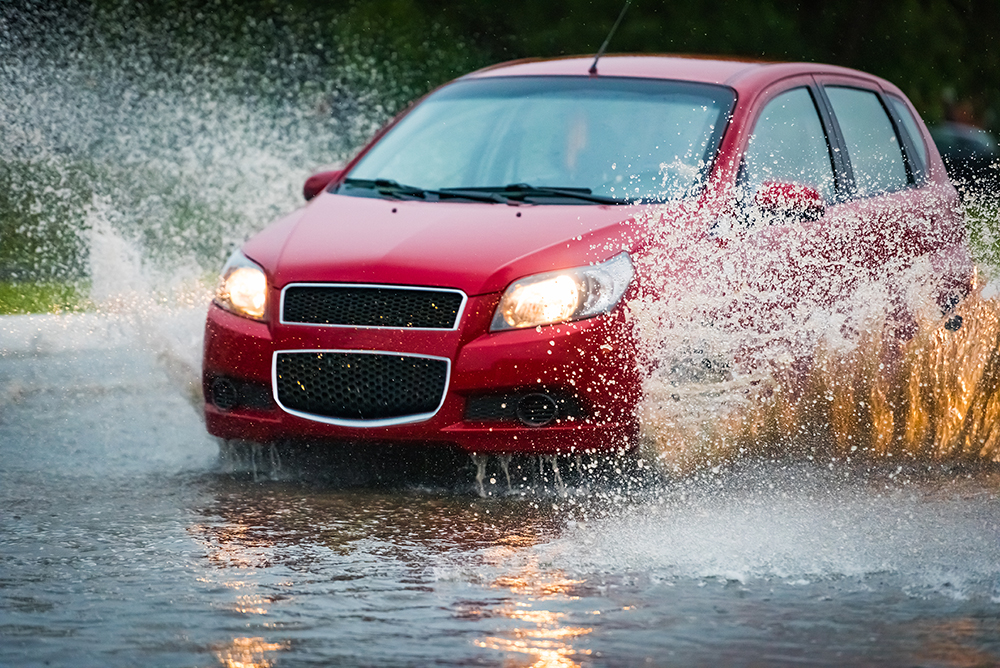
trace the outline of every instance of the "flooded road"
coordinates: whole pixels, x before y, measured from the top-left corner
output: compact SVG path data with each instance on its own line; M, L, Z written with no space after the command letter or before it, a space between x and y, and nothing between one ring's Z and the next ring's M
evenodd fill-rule
M564 496L539 486L498 498L481 499L473 492L471 465L452 484L344 485L289 467L277 481L229 473L218 458L218 445L205 434L193 397L202 314L198 308L139 318L125 315L19 316L0 319L0 665L153 666L444 665L567 666L640 665L817 665L986 666L1000 664L1000 474L935 465L874 469L808 461L760 461L636 487L603 483L573 488Z
M1000 469L914 461L903 467L804 457L773 461L761 456L672 478L583 481L564 491L530 478L512 494L499 494L496 461L487 470L490 498L477 496L472 462L466 457L443 459L444 475L405 476L392 458L337 456L286 460L275 478L232 471L200 419L199 372L205 295L177 309L159 302L216 272L231 251L271 221L301 205L302 184L310 174L349 156L435 77L470 70L467 47L420 34L425 49L389 59L346 26L330 34L307 8L302 29L217 6L213 15L146 16L140 3L108 3L80 12L52 10L47 3L0 3L0 222L5 235L0 277L15 287L35 280L79 285L88 314L0 317L0 666L469 666L807 665L1000 666ZM916 411L974 393L976 386L942 362L942 378L964 390L921 403L924 376L912 374ZM843 400L847 419L855 417L856 399L822 376L817 384ZM659 431L663 450L691 445L690 431ZM946 362L960 357L952 338L930 351ZM999 315L982 338L984 348L1000 334ZM662 329L652 329L652 347L670 350ZM743 421L717 440L727 447ZM137 293L154 303L129 303Z

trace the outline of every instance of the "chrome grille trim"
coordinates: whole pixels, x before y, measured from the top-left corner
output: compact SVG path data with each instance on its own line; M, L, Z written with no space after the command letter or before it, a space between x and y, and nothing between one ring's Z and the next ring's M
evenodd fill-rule
M272 376L271 380L272 394L276 403L284 412L307 420L339 426L363 428L374 428L413 423L429 420L437 414L443 405L450 386L451 360L447 357L379 350L321 349L287 349L274 351L272 358ZM396 357L408 357L435 360L444 362L446 366L443 391L437 406L433 411L385 419L357 420L337 418L309 413L289 408L282 403L278 395L278 385L277 370L279 354L296 354L297 353L311 354L326 353L339 354L384 355Z

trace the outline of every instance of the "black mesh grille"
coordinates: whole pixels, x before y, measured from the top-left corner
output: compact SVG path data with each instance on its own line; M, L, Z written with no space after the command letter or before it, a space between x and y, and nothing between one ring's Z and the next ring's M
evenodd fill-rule
M513 393L509 394L493 394L468 397L465 413L465 421L517 421L525 415L534 415L537 409L545 410L549 403L534 401L539 395L535 393ZM558 412L550 417L560 419L581 419L587 416L578 398L572 395L556 391L545 393L554 403Z
M219 408L223 410L228 410L236 408L274 409L270 385L258 383L225 377L215 377L208 385L209 390L208 395L209 400Z
M443 360L387 354L342 353L321 352L317 353L278 353L276 368L277 397L286 408L320 416L349 420L381 420L434 412L438 408L446 388L448 364Z
M296 286L285 290L283 308L283 321L296 323L372 327L449 329L454 327L463 299L461 293L441 290L404 289L385 287L319 286Z

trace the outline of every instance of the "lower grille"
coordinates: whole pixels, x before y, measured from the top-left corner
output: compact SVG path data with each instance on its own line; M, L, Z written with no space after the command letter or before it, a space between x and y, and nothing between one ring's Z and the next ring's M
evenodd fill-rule
M214 378L208 386L207 397L215 406L224 411L236 408L275 409L270 387L269 385L220 376Z
M367 426L429 418L441 405L447 386L449 371L449 360L388 353L324 351L320 352L281 352L276 354L274 377L277 398L283 408L336 423L376 423Z
M554 392L534 392L480 395L469 397L466 405L465 420L476 422L482 421L521 422L528 426L544 426L556 420L577 420L585 418L586 414L578 398L572 395L556 391Z

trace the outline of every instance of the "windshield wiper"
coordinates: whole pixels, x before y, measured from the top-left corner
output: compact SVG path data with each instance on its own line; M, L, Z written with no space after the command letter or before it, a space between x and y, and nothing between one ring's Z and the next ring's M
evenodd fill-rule
M399 198L409 197L424 198L426 194L424 190L418 187L404 185L389 179L355 179L349 178L344 180L344 185L357 188L374 190L383 195Z
M493 203L520 204L528 198L567 198L603 204L630 204L634 202L607 196L593 194L591 188L579 187L556 187L534 186L524 183L515 183L502 186L484 186L454 187L438 189L425 189L415 186L405 185L390 179L357 179L347 178L344 182L348 187L374 190L381 195L401 199L415 198L424 199L432 195L439 199L454 198Z
M388 179L353 179L349 178L344 180L344 184L356 188L376 190L379 194L399 199L412 198L426 199L428 195L436 196L438 199L453 198L492 203L510 203L508 198L498 193L465 188L452 188L436 190L401 184L394 180Z
M504 203L510 205L520 205L522 202L513 200L509 197L493 190L470 187L457 187L455 188L444 188L436 190L428 191L442 197L452 197L499 203Z
M500 194L508 198L522 200L535 197L561 197L605 204L630 204L630 201L602 195L593 194L591 188L577 187L556 187L534 186L524 183L514 183L503 186L455 188L442 189L446 191L462 191L485 192Z

